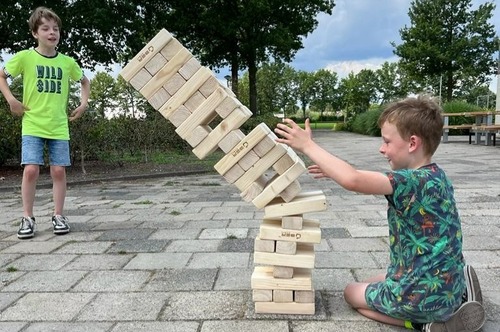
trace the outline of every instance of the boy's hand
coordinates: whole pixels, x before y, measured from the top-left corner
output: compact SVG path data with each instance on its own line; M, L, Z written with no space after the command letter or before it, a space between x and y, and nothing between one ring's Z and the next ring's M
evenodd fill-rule
M9 102L10 109L11 113L17 116L23 116L24 112L29 110L29 108L24 105L19 101L17 99L13 99L13 100Z
M72 111L69 117L69 121L73 121L81 117L85 111L86 107L82 105L81 105L76 108L76 109Z
M312 165L308 167L308 172L316 179L328 177L321 169L318 165Z
M275 133L282 137L275 140L279 143L283 143L299 151L304 152L309 144L312 143L312 135L309 118L305 120L305 129L300 128L293 120L289 119L284 119L282 123L277 124L277 128L275 129Z

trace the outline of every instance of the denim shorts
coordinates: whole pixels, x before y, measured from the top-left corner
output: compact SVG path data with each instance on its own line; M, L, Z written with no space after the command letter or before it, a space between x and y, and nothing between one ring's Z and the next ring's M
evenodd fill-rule
M52 166L71 166L69 148L69 140L64 140L50 139L27 135L22 135L22 154L21 165L44 165L44 147L47 146L49 159L49 164Z

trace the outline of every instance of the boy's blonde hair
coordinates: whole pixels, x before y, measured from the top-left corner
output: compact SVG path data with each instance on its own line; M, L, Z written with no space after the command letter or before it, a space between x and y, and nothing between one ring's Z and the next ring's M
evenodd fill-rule
M42 18L55 21L60 29L62 28L62 22L58 15L50 9L42 6L41 7L37 7L32 13L30 17L28 22L29 26L31 32L37 32L39 27L42 23Z
M434 99L428 96L422 95L415 97L411 97L389 104L379 117L378 124L380 128L386 122L390 123L396 126L398 132L403 139L408 140L410 136L415 135L421 138L423 142L424 153L429 156L433 155L440 143L442 134L443 126L442 109Z

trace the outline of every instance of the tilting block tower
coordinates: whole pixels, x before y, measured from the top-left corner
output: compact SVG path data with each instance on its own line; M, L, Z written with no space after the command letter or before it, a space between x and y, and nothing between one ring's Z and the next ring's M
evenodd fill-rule
M259 236L255 239L254 256L255 267L251 280L256 313L302 314L315 314L315 299L311 276L315 261L314 244L321 241L320 222L304 218L305 213L322 211L326 209L326 199L322 191L303 192L297 178L307 170L304 163L292 149L275 141L276 135L262 122L246 135L238 128L253 114L234 95L229 89L219 82L209 69L202 66L190 52L164 28L123 68L120 75L145 97L149 103L176 127L176 133L193 148L193 152L200 160L220 148L226 155L215 164L216 171L240 190L242 199L253 204L259 209L264 209L264 217L261 224Z

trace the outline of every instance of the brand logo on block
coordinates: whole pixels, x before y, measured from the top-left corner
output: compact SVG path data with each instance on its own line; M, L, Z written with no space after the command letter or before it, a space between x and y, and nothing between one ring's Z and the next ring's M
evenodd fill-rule
M150 54L154 52L154 48L153 46L149 46L147 50L138 57L138 61L140 62L141 61L145 58Z
M241 145L234 150L233 149L232 156L234 157L240 153L242 151L247 148L248 148L248 142L243 142Z
M300 233L286 232L282 232L281 235L281 237L288 237L297 239L297 240L301 238L301 234Z

